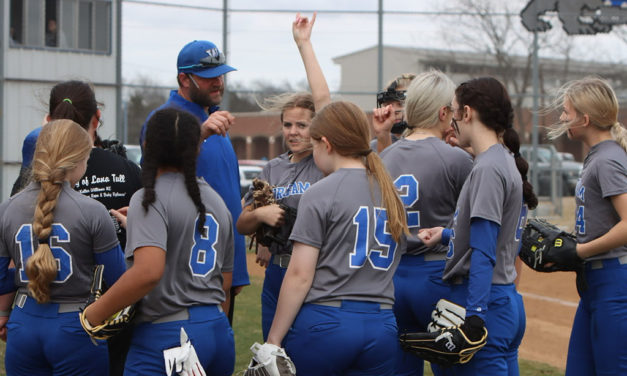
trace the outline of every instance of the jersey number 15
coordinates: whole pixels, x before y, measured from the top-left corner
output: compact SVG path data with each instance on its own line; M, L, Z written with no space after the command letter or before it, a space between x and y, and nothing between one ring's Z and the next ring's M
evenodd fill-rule
M350 268L362 268L368 259L375 270L388 270L393 262L397 244L393 239L390 233L386 231L387 217L386 209L374 207L374 237L376 241L376 245L378 249L372 249L372 245L369 244L371 224L370 223L371 218L368 207L362 205L353 217L353 224L357 226L354 248L350 255ZM381 248L387 249L387 253L380 249Z

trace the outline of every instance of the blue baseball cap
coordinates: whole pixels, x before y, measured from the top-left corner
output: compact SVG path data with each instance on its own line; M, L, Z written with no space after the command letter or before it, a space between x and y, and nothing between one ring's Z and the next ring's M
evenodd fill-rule
M178 73L192 73L200 77L207 78L212 78L217 77L237 69L225 64L226 60L225 55L218 49L216 45L208 41L204 41L194 40L183 47L179 53L177 60L177 65Z

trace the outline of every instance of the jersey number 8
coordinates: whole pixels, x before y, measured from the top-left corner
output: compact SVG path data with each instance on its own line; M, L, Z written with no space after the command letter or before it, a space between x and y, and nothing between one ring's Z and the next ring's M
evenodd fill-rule
M195 223L194 240L190 255L189 266L193 275L199 277L206 277L215 268L216 256L216 251L215 246L218 240L219 225L212 214L205 214L205 220L204 229L206 230L205 234L201 234L198 230L198 218Z

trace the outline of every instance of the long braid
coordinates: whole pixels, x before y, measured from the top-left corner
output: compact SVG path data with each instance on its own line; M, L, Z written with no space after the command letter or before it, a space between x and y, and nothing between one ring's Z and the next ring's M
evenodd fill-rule
M148 156L145 152L144 159L142 164L142 168L141 175L142 185L144 189L142 201L142 206L146 213L150 204L154 203L156 198L155 191L155 187L157 171L158 166L157 165L156 160L148 158Z
M612 127L611 132L612 135L615 141L627 152L627 130L622 126L620 122L615 122Z
M177 138L177 149L181 155L183 164L182 168L185 179L185 183L189 197L191 198L197 209L199 215L198 220L198 231L206 236L204 227L205 223L205 215L206 209L201 199L200 192L196 175L196 166L197 148L192 145L199 145L200 137L200 128L191 126L183 127L180 123L183 121L180 114L177 114L176 122Z
M29 280L28 288L32 296L41 304L50 300L50 284L57 276L57 264L52 254L49 244L49 237L51 233L54 219L54 210L68 172L76 168L79 163L87 158L92 147L90 138L86 131L77 124L69 120L58 120L47 124L42 130L38 138L33 163L33 179L41 184L34 211L33 231L39 243L38 247L32 256L28 258L25 268Z

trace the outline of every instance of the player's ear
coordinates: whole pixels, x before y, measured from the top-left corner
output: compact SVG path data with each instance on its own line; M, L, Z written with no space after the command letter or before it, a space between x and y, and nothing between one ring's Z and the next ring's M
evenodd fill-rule
M470 121L472 120L473 113L473 109L471 108L467 105L466 104L463 108L462 117L463 120Z
M582 118L583 122L582 126L588 126L590 125L590 121L589 116L588 114L583 114Z
M448 114L450 110L449 111L449 106L442 106L439 111L439 117L440 121L445 121Z
M325 136L322 136L320 142L323 142L325 150L328 152L326 153L331 153L332 149L333 150L332 146L328 140Z

